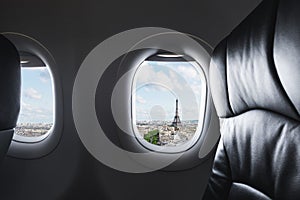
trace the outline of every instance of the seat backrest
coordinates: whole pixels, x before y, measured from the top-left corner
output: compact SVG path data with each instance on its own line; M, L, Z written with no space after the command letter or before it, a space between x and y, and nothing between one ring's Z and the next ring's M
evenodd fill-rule
M300 199L300 193L300 89L300 0L265 0L228 36L216 48L211 62L210 79L213 98L221 124L221 137L215 158L212 173L204 199L256 199Z
M14 45L6 38L0 34L0 164L11 142L11 141L17 121L20 108L20 60L18 52Z

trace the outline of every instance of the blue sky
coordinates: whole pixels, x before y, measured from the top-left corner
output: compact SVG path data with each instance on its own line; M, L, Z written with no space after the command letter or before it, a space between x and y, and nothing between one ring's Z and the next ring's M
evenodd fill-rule
M22 86L21 84L21 108L18 123L53 123L53 100L52 83L49 71L47 67L25 68L25 67L21 69Z
M194 62L170 62L148 61L144 61L140 66L136 73L134 82L135 104L135 112L137 120L165 120L169 121L173 119L175 112L175 101L178 97L179 103L179 113L182 120L197 120L199 115L199 108L201 97L201 80L200 71L195 67L200 67Z
M201 97L201 80L200 71L195 67L200 67L192 62L170 62L144 61L137 71L134 81L135 89L133 92L135 97L135 114L137 120L165 120L169 121L173 119L175 112L175 100L179 99L179 113L182 120L197 120L199 115L199 108ZM52 81L47 67L41 68L22 68L21 107L18 123L53 123L53 100Z

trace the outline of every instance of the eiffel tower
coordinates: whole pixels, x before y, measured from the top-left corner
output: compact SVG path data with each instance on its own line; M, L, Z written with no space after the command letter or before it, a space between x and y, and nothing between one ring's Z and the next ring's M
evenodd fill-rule
M174 119L172 123L172 126L176 128L178 128L178 125L182 124L181 123L180 118L178 112L178 99L176 99L176 109Z

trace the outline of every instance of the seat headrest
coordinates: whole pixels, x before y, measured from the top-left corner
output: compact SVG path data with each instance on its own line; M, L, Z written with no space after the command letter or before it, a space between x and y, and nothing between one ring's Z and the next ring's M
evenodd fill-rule
M282 114L295 119L299 119L300 107L300 16L299 12L300 6L300 2L295 0L287 0L280 2L276 0L266 0L261 3L235 30L217 46L213 54L210 70L210 79L212 94L219 117L228 117L235 116L252 109L263 109ZM297 8L293 7L297 4Z
M20 60L18 52L14 45L6 38L2 35L0 35L0 131L10 129L15 127L17 121L20 108Z

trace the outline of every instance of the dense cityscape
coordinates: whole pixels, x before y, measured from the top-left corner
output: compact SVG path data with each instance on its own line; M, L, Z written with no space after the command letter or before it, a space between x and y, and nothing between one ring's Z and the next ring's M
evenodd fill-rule
M158 121L138 121L136 125L137 128L142 137L150 143L161 146L177 146L191 139L194 135L196 131L198 125L198 121L194 120L182 121L181 124L176 127L172 125L172 121L162 121L156 120Z
M50 130L53 125L52 123L19 123L15 129L15 133L22 136L31 137L35 137L40 136L45 134Z
M184 143L192 138L196 131L197 130L198 120L189 120L181 121L178 110L178 99L174 102L176 103L175 114L173 121L154 120L148 121L137 121L136 126L141 136L147 141L152 144L162 146L177 146Z

